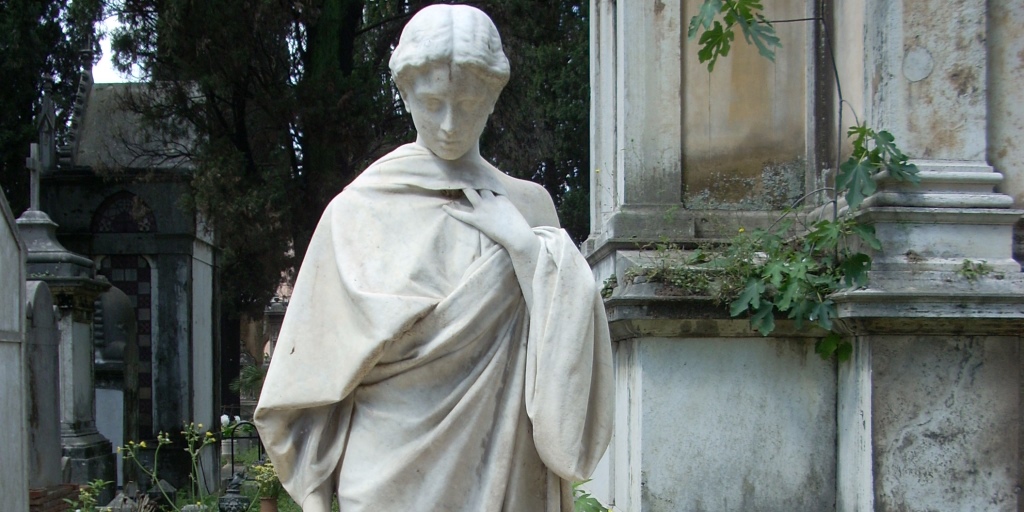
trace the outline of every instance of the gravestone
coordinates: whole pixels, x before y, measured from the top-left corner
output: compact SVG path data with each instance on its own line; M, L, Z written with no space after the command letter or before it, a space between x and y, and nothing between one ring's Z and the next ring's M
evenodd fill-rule
M24 319L25 274L24 247L5 196L0 191L0 270L0 289L4 295L0 303L0 391L0 412L0 459L3 465L3 476L0 480L0 499L5 511L23 512L28 510L28 474L26 457L27 435L25 378Z
M26 349L28 437L29 505L30 512L46 512L63 509L66 499L75 499L78 494L78 486L62 483L62 450L60 430L59 355L60 334L57 327L53 298L48 285L41 281L31 280L26 283L25 318L25 337Z
M52 296L46 282L32 280L26 283L26 341L29 432L28 454L29 466L29 488L41 489L61 484L60 404L59 399L59 333L57 329Z

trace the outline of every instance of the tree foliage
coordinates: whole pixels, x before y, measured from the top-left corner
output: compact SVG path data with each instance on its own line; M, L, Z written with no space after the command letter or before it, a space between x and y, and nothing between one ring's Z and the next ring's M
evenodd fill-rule
M557 201L560 222L578 243L589 235L589 135L589 48L588 1L496 0L479 5L493 17L501 33L512 70L512 77L497 106L482 140L482 154L493 159L499 168L517 177L541 183Z
M111 40L117 68L137 71L149 86L136 89L124 103L168 137L195 142L183 151L194 162L191 203L215 229L224 255L222 263L225 294L244 309L262 309L283 273L298 264L325 205L366 166L396 146L414 139L411 120L405 114L386 65L403 25L417 11L432 2L420 0L363 1L359 0L122 0L114 6L122 25ZM577 196L587 193L587 72L586 3L565 1L518 0L477 2L497 23L513 68L513 80L499 101L481 150L506 172L544 184L562 206L581 204ZM588 231L577 215L567 215L565 223L578 237Z
M88 62L91 56L99 56L84 50L97 50L96 27L102 12L101 0L0 0L0 77L0 143L0 182L15 214L27 208L29 177L24 165L31 143L39 139L34 121L39 112L41 93L47 81L52 80L57 117L57 136L59 141L65 141L70 114L81 74L82 65Z

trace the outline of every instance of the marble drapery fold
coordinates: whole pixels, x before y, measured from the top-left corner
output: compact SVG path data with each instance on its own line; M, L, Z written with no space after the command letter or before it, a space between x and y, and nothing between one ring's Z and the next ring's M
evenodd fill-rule
M297 280L255 416L256 424L287 491L300 503L313 493L337 492L342 511L433 510L460 511L572 511L570 481L589 477L607 445L612 427L612 373L610 345L603 306L590 269L563 230L547 227L533 228L543 245L533 282L533 305L529 311L506 251L474 228L449 217L440 207L452 200L446 191L473 188L505 193L499 171L482 160L451 162L440 160L418 145L405 145L372 165L327 207L311 242Z

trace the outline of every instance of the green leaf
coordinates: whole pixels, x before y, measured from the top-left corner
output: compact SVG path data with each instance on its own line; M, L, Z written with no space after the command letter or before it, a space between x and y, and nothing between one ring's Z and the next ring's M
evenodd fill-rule
M836 350L837 358L839 362L844 362L850 359L853 352L853 348L852 344L848 341L842 341L838 346Z
M767 336L775 329L774 316L774 304L768 301L763 301L751 318L751 326L759 331L763 336Z
M803 281L806 280L808 275L812 273L815 262L804 254L795 254L787 264L788 276L787 276L789 280Z
M779 310L784 312L789 311L793 304L800 302L804 287L801 280L790 280L784 285L779 288L782 292L781 297L778 301L777 306Z
M813 305L809 314L808 315L808 319L816 323L823 328L827 330L832 330L832 319L835 318L836 314L834 303L830 300L823 301Z
M580 486L590 481L589 479L581 482L576 482L572 484L574 499L574 512L607 512L607 509L595 498L583 490Z
M846 133L848 138L853 138L852 142L853 150L852 154L855 158L859 159L864 157L867 151L866 146L867 140L874 137L874 131L863 125L859 125L855 126L851 126Z
M843 234L844 221L822 220L813 225L813 230L806 235L808 244L807 251L823 250L830 250L836 247Z
M731 48L731 43L734 39L735 35L731 29L723 28L720 22L715 21L713 27L705 31L701 36L698 42L702 47L698 52L699 63L708 62L708 72L713 71L714 66L719 56L727 56Z
M873 249L877 250L881 250L882 246L880 242L875 235L875 231L874 227L870 225L857 223L856 222L851 225L851 230L866 244Z
M838 361L843 362L847 361L851 357L853 349L852 344L848 341L843 340L839 334L831 331L826 337L818 341L815 346L816 351L822 359L829 359L833 354L836 355Z
M798 330L802 330L806 322L811 320L809 317L817 305L816 300L809 299L806 295L804 295L795 300L792 308L789 314L789 318L793 319L796 327Z
M816 351L822 359L829 359L835 351L842 340L840 334L833 332L829 332L826 336L818 341L815 346Z
M764 283L759 279L752 277L748 279L743 290L737 299L730 304L730 313L733 317L738 316L750 309L758 309L761 304L761 295L765 289Z
M763 275L772 286L777 288L781 286L784 276L787 272L786 265L783 261L777 260L771 260L764 266Z
M774 62L775 52L773 48L781 48L781 43L779 39L775 34L775 29L769 22L760 16L760 20L752 23L740 23L741 28L745 39L748 43L753 43L758 50L760 55Z
M871 267L871 259L868 255L861 253L856 253L843 261L840 265L839 269L843 277L843 281L847 287L863 287L867 285L868 281L868 272Z
M696 35L701 26L706 30L711 28L712 22L717 15L721 12L723 5L722 0L705 0L701 6L697 15L693 16L690 21L688 32L688 38L693 39Z
M851 210L860 206L866 197L876 192L876 184L871 177L878 169L866 160L857 160L852 157L840 166L840 171L836 178L836 189L841 192L845 191L847 202Z
M889 131L882 131L876 132L872 138L875 144L876 149L889 158L905 158L900 150L896 146L894 142L895 140L894 136Z
M886 165L886 167L890 174L895 179L908 182L916 185L920 183L919 171L916 165L908 163L905 161L891 162Z

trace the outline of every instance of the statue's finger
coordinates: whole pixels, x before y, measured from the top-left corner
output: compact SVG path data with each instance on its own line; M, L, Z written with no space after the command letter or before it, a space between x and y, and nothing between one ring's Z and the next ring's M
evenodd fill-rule
M468 222L468 218L470 217L470 212L464 211L455 207L451 205L442 205L442 210L450 216L460 221L464 222Z
M467 188L462 190L469 201L474 207L478 205L481 200L480 194L474 189L470 188Z

